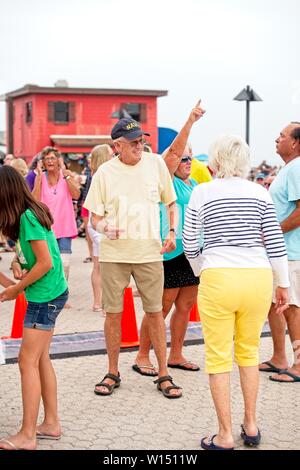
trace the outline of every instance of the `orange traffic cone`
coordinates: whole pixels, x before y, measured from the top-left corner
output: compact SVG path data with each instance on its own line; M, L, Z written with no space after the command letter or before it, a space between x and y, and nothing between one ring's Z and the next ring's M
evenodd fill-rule
M201 322L200 317L198 309L198 307L197 303L195 303L192 308L190 312L190 316L189 321L192 322Z
M22 338L23 330L23 323L27 307L27 301L26 301L24 292L20 294L19 294L15 302L14 314L13 319L11 333L11 338Z
M132 290L132 288L125 288L124 292L123 311L121 323L121 348L138 346L139 344L138 332L135 311Z

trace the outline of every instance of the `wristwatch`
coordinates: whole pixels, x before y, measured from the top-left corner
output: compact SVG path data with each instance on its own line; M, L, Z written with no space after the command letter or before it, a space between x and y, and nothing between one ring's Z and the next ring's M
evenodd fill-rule
M175 228L171 228L170 227L169 232L174 232L175 236L176 235L176 231Z

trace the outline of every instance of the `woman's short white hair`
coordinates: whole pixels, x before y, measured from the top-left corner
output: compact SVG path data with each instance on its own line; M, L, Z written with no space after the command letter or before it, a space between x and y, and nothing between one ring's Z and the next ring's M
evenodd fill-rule
M250 148L242 137L233 135L222 135L211 145L209 152L209 158L208 163L210 167L215 173L217 177L227 177L238 176L246 179L250 170Z

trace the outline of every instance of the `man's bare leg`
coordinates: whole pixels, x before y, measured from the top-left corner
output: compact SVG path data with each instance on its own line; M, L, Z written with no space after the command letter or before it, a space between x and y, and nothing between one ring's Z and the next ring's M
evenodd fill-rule
M165 324L162 312L157 312L153 313L146 313L150 339L153 345L154 351L158 361L159 377L165 376L169 375L166 363L166 356L167 352L166 341L166 331ZM161 388L163 389L172 385L170 381L166 381L161 384ZM181 391L174 389L169 392L173 395L181 395Z
M136 364L141 365L152 366L149 355L151 347L151 342L149 334L149 330L147 316L145 313L141 326L140 333L140 344L138 352L136 359ZM163 296L163 318L166 318L174 303L179 291L179 287L175 289L165 289ZM141 368L142 371L149 374L149 369L145 369ZM154 368L152 373L158 373Z
M109 373L113 374L118 376L118 362L120 349L121 337L121 324L122 312L118 313L108 313L105 319L104 328L105 338L109 364ZM100 386L95 389L103 394L107 394L108 388ZM110 385L115 384L115 383L112 379L106 378L104 382Z
M293 364L291 368L287 368L288 372L300 377L300 308L295 306L296 305L291 305L284 313L286 320L287 320L288 330L290 338L294 353L294 359ZM291 377L283 374L276 374L271 377L286 381L291 381L295 380Z
M288 367L288 363L286 355L285 347L285 343L286 321L284 315L278 315L275 310L275 304L272 303L269 313L268 318L272 336L273 344L273 355L269 361L276 367L280 369L284 369ZM261 363L259 366L260 369L267 369L270 367L266 364Z

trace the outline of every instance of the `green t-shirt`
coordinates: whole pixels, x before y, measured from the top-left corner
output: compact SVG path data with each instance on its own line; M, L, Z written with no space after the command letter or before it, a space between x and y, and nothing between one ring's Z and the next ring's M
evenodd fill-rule
M29 208L22 215L20 219L20 228L19 239L16 245L16 252L23 269L31 270L36 262L36 258L32 249L30 241L35 240L46 240L52 261L52 268L43 276L25 289L26 297L28 301L40 303L53 300L67 290L67 283L65 278L58 245L54 234L52 230L48 230L40 224L35 215Z

